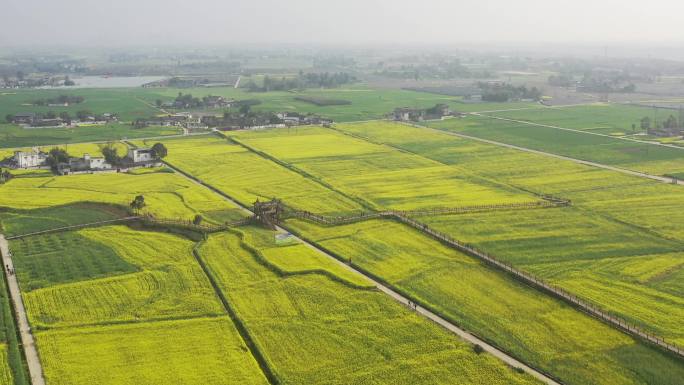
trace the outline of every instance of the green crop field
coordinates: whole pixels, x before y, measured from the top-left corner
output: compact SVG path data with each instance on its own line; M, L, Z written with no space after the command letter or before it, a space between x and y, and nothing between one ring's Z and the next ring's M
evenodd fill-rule
M312 127L293 130L275 130L248 132L237 132L233 134L236 139L259 151L264 152L317 178L374 209L394 209L407 210L437 207L451 207L490 204L529 202L537 200L534 196L509 189L494 182L469 173L466 169L444 165L421 156L398 151L390 147L369 143L328 129Z
M644 132L640 127L640 120L647 116L653 119L654 115L653 109L637 106L614 104L607 104L595 103L597 104L563 107L547 107L523 110L512 110L493 113L493 115L511 119L529 121L535 123L588 131L611 135L619 133L628 134L633 133L632 124L636 125L635 132ZM669 111L661 110L660 114L664 119Z
M229 194L244 205L251 205L256 199L267 200L277 197L286 201L289 205L316 212L347 212L361 209L357 203L319 184L243 148L218 137L200 137L191 139L163 141L169 150L168 161L175 166L209 184Z
M173 135L180 134L180 129L171 127L159 127L133 128L129 123L111 123L106 125L86 126L71 128L35 128L27 129L13 124L0 124L0 147L7 148L39 146L49 146L57 144L104 141Z
M529 377L520 375L485 354L479 356L468 346L435 325L417 316L379 292L356 289L320 274L308 274L280 277L257 260L258 250L266 248L270 254L276 254L272 233L263 230L245 229L241 235L227 233L211 236L199 251L224 293L282 383L315 383L338 384L361 383L445 383L458 379L459 383L486 384L507 384L534 383ZM301 260L312 258L312 250L300 247L296 251ZM288 254L292 252L291 246L284 246ZM320 257L315 257L306 265L314 263Z
M14 254L14 263L18 270L18 278L23 284L24 291L30 291L40 288L59 284L99 278L117 274L129 273L139 271L136 266L122 258L111 248L103 243L92 240L75 232L65 232L34 236L13 242Z
M326 248L392 284L452 319L457 323L559 377L568 384L675 384L684 373L684 367L675 359L637 342L603 324L524 285L516 283L471 258L450 249L414 231L393 222L371 221L358 224L325 228L298 221L288 221L289 225Z
M0 383L5 384L13 384L13 376L11 370L9 366L8 359L7 347L4 343L0 343Z
M230 320L226 316L212 319L196 319L81 328L65 330L43 331L37 333L37 342L40 349L46 379L49 385L80 385L101 384L124 385L149 384L168 384L173 383L193 385L215 384L236 385L248 384L255 385L268 384L255 361L240 338Z
M167 383L180 381L189 384L266 384L266 379L222 307L211 286L191 252L194 243L174 235L134 230L119 225L30 237L11 242L17 270L29 319L34 329L46 378L49 384L83 384L102 383L128 385L143 383Z
M0 119L4 119L7 114L13 114L29 112L44 113L52 110L57 113L67 111L73 116L79 111L86 110L96 114L111 113L117 114L121 120L129 121L139 117L146 117L160 112L139 99L137 95L142 89L113 88L111 89L84 89L42 90L17 90L12 93L1 93L0 98ZM38 106L31 105L35 100L54 98L61 95L80 96L84 98L84 102L64 107Z
M664 147L659 145L642 143L604 136L598 136L580 132L566 131L555 128L530 125L523 122L513 122L477 116L427 123L431 127L464 134L476 137L505 143L575 158L659 175L680 172L684 171L684 149Z
M460 98L405 90L376 90L357 85L334 89L256 93L230 87L181 89L196 96L217 95L235 99L260 99L252 110L314 112L342 122L328 128L315 126L229 132L158 139L144 137L179 133L174 128L133 129L127 121L161 113L154 101L173 101L180 89L31 90L0 95L0 113L52 110L118 112L125 123L96 127L27 130L14 125L0 124L0 159L32 146L63 146L72 155L100 155L103 143L111 139L122 154L126 149L121 137L146 147L160 141L168 147L167 167L134 170L130 172L56 176L42 170L14 170L15 177L0 185L0 233L10 236L131 216L130 202L139 194L146 199L142 213L161 219L191 220L200 215L204 223L217 225L245 218L246 214L215 189L244 206L277 197L292 208L333 216L384 210L427 210L432 208L540 202L544 193L570 200L565 207L503 209L447 215L414 214L422 223L496 256L681 347L684 340L684 187L456 136L458 133L649 173L679 175L684 173L684 150L620 139L650 108L602 104L548 109L532 103L464 103ZM48 385L227 384L267 384L272 374L281 384L530 384L539 382L464 341L379 291L370 280L348 268L349 263L514 357L571 385L680 385L684 370L681 360L603 323L560 301L394 220L376 219L351 224L322 226L289 217L281 225L334 254L337 261L292 237L249 224L202 236L172 227L112 224L10 239L16 273ZM28 385L7 292L2 281L0 332L0 384ZM427 107L447 102L454 110L521 120L514 122L473 115L423 123L423 127L378 120L397 107ZM26 106L27 101L63 94L84 95L85 103L61 109ZM535 126L528 122L564 127L582 132ZM326 100L346 101L350 104L327 105ZM222 108L202 112L224 113Z
M37 281L42 287L27 292L27 288L39 286L29 279L23 287L26 308L32 324L37 327L46 328L98 324L108 324L127 321L185 318L221 314L222 310L200 268L195 264L191 253L192 243L176 236L157 233L139 232L120 226L78 230L79 235L95 243L89 250L89 256L61 258L61 263L74 265L65 267L65 275L58 284L54 278L51 283L41 276L45 274L39 270L30 274L42 278ZM79 268L104 253L112 252L119 256L108 257L111 263L99 262L105 265L98 269L110 274L104 278L90 279ZM20 242L42 242L41 238L29 238L12 242L13 250L21 251ZM65 242L63 253L73 253L82 248L79 244ZM31 255L17 257L30 262ZM127 274L110 275L126 271ZM104 245L112 249L107 251Z
M682 344L682 316L671 316L681 313L684 288L679 284L684 266L681 261L684 244L684 215L679 206L684 199L684 188L580 165L570 162L498 147L419 128L404 126L386 126L370 124L339 126L343 129L374 141L384 141L407 151L420 154L446 164L467 165L471 171L521 189L556 195L573 200L570 208L474 214L425 218L429 224L463 241L471 243L497 256L542 276L583 297L675 342ZM651 278L638 279L631 272L639 272Z
M9 209L4 211L0 211L0 227L4 233L10 236L24 234L83 223L89 223L114 219L123 217L129 214L122 208L111 205L88 203L75 203L64 205L33 209Z
M22 233L78 223L86 223L109 218L112 210L120 212L127 207L136 195L144 195L146 204L144 211L162 218L191 220L196 214L202 214L207 220L217 223L239 219L242 215L235 207L218 196L179 175L156 169L157 172L148 173L140 175L124 173L96 174L14 178L9 182L0 186L0 207L5 207L8 211L0 213L0 219L10 234ZM68 206L60 209L53 206L72 205L79 202L88 202L112 204L121 208L104 209L92 211L88 205L79 211L70 211L73 206Z
M12 314L11 303L4 276L0 276L0 378L0 384L26 385L30 385L26 369L23 361L20 342L17 333L17 328ZM4 268L2 274L6 274Z

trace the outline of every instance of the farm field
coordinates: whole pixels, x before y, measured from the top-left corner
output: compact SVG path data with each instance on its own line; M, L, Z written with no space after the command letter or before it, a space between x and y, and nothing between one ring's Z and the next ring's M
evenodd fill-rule
M236 385L257 385L268 384L255 360L250 354L228 317L136 323L130 324L41 331L37 333L37 342L40 350L47 383L51 385L76 385L107 384L118 385L179 383L193 385L215 384Z
M535 383L531 378L517 373L486 354L476 354L471 347L430 322L416 315L375 290L363 290L319 274L307 274L280 276L259 261L260 249L275 253L272 233L261 229L245 228L240 231L213 235L199 249L200 254L239 318L250 332L269 365L283 383L321 383L338 384L361 383L443 383L455 381L466 384L512 384ZM299 248L299 259L319 258L309 248ZM292 246L283 246L289 253Z
M25 385L30 385L29 377L25 368L25 364L20 349L20 342L17 336L17 328L13 317L10 299L4 275L0 277L0 378L0 384ZM2 274L6 274L4 268Z
M632 124L636 125L636 132L644 132L640 127L640 120L647 116L653 119L654 115L653 109L644 107L615 104L605 104L597 103L596 104L562 107L546 107L535 109L512 111L504 111L492 113L492 115L511 119L528 121L536 123L589 131L610 135L615 134L633 134ZM660 110L660 115L663 119L667 117L668 110Z
M38 231L58 225L66 225L91 222L95 219L107 219L107 209L104 217L95 213L69 213L69 208L61 209L55 206L73 205L80 202L102 203L117 206L119 212L128 210L129 204L137 194L145 197L146 206L142 211L166 219L177 219L190 220L199 213L208 221L218 223L240 219L243 215L240 211L220 197L178 175L171 173L164 169L157 169L157 171L141 175L122 173L92 174L62 176L18 177L0 186L0 207L5 207L5 211L0 213L0 219L10 228L6 231L11 235L21 232Z
M193 242L174 235L145 231L137 231L123 226L111 226L27 238L11 242L28 316L35 333L46 378L49 384L162 384L179 381L189 384L204 384L208 381L219 384L267 384L260 369L225 312L206 277L192 255Z
M438 229L543 277L648 329L664 336L673 342L682 343L680 317L670 317L681 312L682 288L679 284L684 246L684 218L678 206L684 197L684 188L580 165L570 162L498 147L419 128L369 124L360 125L341 125L337 128L368 137L373 141L384 141L405 150L424 155L447 164L467 164L471 171L521 189L551 194L573 200L572 208L485 213L424 218L425 222Z
M592 318L490 269L476 260L449 249L413 230L397 223L386 221L372 221L336 227L320 227L306 222L290 220L286 224L344 259L351 258L354 264L386 281L466 328L558 377L566 384L675 384L684 371L684 367L677 360L638 342Z
M8 357L7 346L4 344L0 344L0 383L5 384L12 384L14 380L12 374L8 361Z
M522 123L512 122L477 116L427 123L431 127L528 148L575 158L658 175L681 172L684 170L684 149L672 148L649 144L628 141L616 138L606 137L561 130L555 128L535 126Z
M249 226L209 235L200 242L142 227L111 225L11 240L14 263L49 385L104 383L117 385L183 383L265 384L264 362L282 383L422 383L525 384L536 382L487 354L477 354L473 347L375 290L368 280L301 243L279 244L271 231ZM418 217L420 221L541 277L674 343L684 347L684 188L457 137L438 130L451 130L578 157L656 174L684 173L684 151L609 138L472 117L427 123L439 131L384 121L336 124L333 128L304 127L146 140L131 138L133 144L149 146L161 140L170 152L164 161L249 207L255 200L282 199L287 205L320 214L344 215L373 210L409 210L539 201L542 193L572 200L570 207L515 210ZM684 373L682 362L395 221L377 220L324 228L302 220L288 220L284 225L398 289L458 325L570 385L609 384L678 384ZM56 177L40 171L20 171L0 188L0 232L9 236L130 215L129 203L137 194L146 197L143 212L164 219L191 220L199 214L206 223L219 224L244 218L245 214L216 193L165 167L130 172ZM254 109L312 111L327 115L328 108L341 121L381 116L405 101L424 108L445 101L458 109L458 99L421 93L346 88L298 93L249 93L229 88L195 89L182 92L264 99ZM604 133L622 126L638 114L627 107L590 106L548 109L532 107L526 110L504 112ZM18 344L0 329L0 383L16 372ZM129 90L142 105L159 98L173 100L178 89ZM71 155L99 154L99 143L68 144ZM293 99L298 96L351 101L349 105L321 106ZM506 109L506 105L483 103L466 108ZM0 148L0 158L14 149Z
M321 185L258 155L238 145L229 143L226 139L213 136L204 136L195 138L167 140L163 141L170 153L165 161L232 196L243 205L250 206L256 199L267 200L277 197L286 201L288 205L315 212L336 213L343 213L362 209L358 203Z
M272 111L277 112L294 111L306 113L315 113L339 121L355 121L382 118L395 108L402 106L420 108L431 107L439 103L453 103L458 100L453 97L402 90L376 90L359 85L342 88L319 90L310 89L298 92L248 92L243 89L235 89L231 87L211 88L196 88L180 90L184 93L189 93L194 96L217 95L239 100L254 99L262 102L252 107L257 111ZM149 89L141 92L140 97L147 102L154 103L156 99L171 101L177 96L179 89ZM351 103L346 105L318 106L308 102L297 100L298 97L321 99L343 100ZM481 105L481 109L491 109L491 105Z
M213 95L240 100L257 99L262 102L253 108L262 111L294 111L320 114L338 121L353 121L382 118L396 107L402 106L420 108L431 107L438 103L448 103L468 111L496 110L530 105L511 103L489 103L461 104L459 98L441 95L403 90L372 89L359 84L347 87L321 90L312 89L296 92L275 91L271 92L249 92L244 89L236 89L232 87L213 87L152 89L148 88L103 89L18 90L13 93L0 94L0 119L4 119L5 115L26 112L45 113L49 111L61 112L66 111L73 115L78 111L88 110L98 114L105 113L116 113L122 121L128 122L138 118L147 117L162 113L154 106L158 98L164 102L171 101L181 92L198 97ZM60 95L83 96L86 101L66 107L45 107L26 105L36 100L56 97ZM347 105L318 106L308 102L296 99L297 97L342 100L351 102ZM224 110L216 109L217 114L221 114Z
M318 179L358 201L363 201L366 206L376 210L387 209L408 210L493 204L531 202L539 200L535 196L514 190L468 172L466 169L455 166L447 166L421 156L398 151L393 148L372 143L351 137L329 129L313 127L297 129L293 132L278 130L239 132L231 133L231 137L258 151L263 152Z
M35 89L15 90L13 92L0 94L0 118L4 120L5 115L29 112L42 113L53 111L57 113L66 112L73 116L79 111L86 110L96 114L111 113L117 114L120 120L128 122L137 118L150 116L160 113L157 109L138 99L137 95L142 89L133 88L91 89L64 89L42 90ZM84 98L83 102L66 107L44 106L35 106L31 104L36 100L55 98L61 95L80 96Z
M72 128L37 128L27 129L11 124L0 124L0 148L12 148L38 146L48 146L57 144L108 141L126 139L174 135L182 133L180 129L173 127L159 127L133 128L129 123L113 123L105 125L87 126Z
M19 265L30 271L21 282L25 305L31 324L39 328L53 328L112 324L135 321L184 318L221 315L222 311L220 304L213 294L211 287L192 257L191 251L193 243L177 236L160 233L134 231L122 225L78 230L75 236L67 237L62 233L10 241ZM39 261L47 258L60 259L52 263L65 265L62 272L45 269ZM57 253L41 254L48 242L52 242ZM80 253L76 250L83 250L89 253Z

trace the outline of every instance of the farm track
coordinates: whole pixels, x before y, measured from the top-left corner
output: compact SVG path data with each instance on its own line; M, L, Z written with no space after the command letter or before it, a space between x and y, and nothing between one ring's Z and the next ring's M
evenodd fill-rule
M662 176L654 175L637 171L617 167L595 162L588 161L543 151L496 141L481 138L451 131L444 130L416 124L404 123L417 128L431 130L440 133L503 147L558 159L570 161L576 163L617 172L624 174L650 179L665 183L671 184L684 185L684 181ZM681 146L676 148L684 150ZM523 122L519 122L529 124L529 122ZM478 115L485 117L485 115ZM654 143L649 143L654 145Z
M404 306L408 306L411 303L415 304L414 310L428 319L436 323L465 340L471 343L480 345L486 351L512 367L520 368L529 374L543 382L550 385L561 385L561 383L547 374L518 360L504 351L470 333L437 314L422 306L416 304L416 301L409 298L387 285L380 282L376 279L368 274L358 269L343 262L333 255L325 251L301 237L294 235L297 240L306 246L320 254L332 260L344 268L350 271L363 276L371 282L376 288ZM247 208L222 191L202 181L190 174L165 161L166 165L190 180L216 193L228 201L240 208L246 213L253 215L252 211ZM278 226L277 231L290 231L285 228Z
M19 331L23 349L27 363L32 385L45 385L45 380L43 374L43 370L32 332L30 327L21 295L16 275L7 273L6 275L11 298L14 306L18 323ZM2 253L3 265L13 270L14 267L9 249L8 243L3 234L0 234L0 255Z

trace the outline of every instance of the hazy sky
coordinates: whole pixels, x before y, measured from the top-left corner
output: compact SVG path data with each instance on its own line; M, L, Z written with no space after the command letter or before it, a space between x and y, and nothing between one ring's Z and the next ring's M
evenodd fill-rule
M1 0L0 46L40 45L176 45L180 44L237 45L248 43L409 44L428 42L439 45L466 42L571 42L600 44L610 42L654 42L667 43L684 41L684 1L680 0L434 0L147 0Z

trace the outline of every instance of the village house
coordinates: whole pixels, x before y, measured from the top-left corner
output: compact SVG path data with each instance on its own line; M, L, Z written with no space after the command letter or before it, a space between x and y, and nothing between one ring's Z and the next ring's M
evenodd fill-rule
M189 116L185 121L183 124L183 127L189 130L196 130L207 129L208 125L203 122L201 117L199 116Z
M137 164L140 163L147 163L156 161L155 156L154 158L154 153L151 149L147 148L138 148L134 149L129 149L127 155L127 159L133 163Z
M647 130L648 134L653 136L660 137L675 137L684 135L684 129L675 127L669 128L660 127L658 128L650 128Z
M36 118L36 114L34 113L17 113L19 114L15 114L12 118L12 123L17 124L32 124Z
M425 110L404 107L402 108L396 108L393 113L394 120L401 121L420 121L424 119L425 115Z
M454 115L447 104L437 104L433 107L425 109L406 108L408 107L396 108L391 115L395 121L419 121L433 119L440 119L444 117Z
M81 173L103 171L110 170L112 169L112 165L106 162L104 157L93 157L86 153L83 157L79 158L75 157L71 157L67 163L61 163L57 165L57 173L61 175L65 175L73 173Z
M210 96L212 95L202 98L206 108L226 108L231 107L234 100L230 99L226 99L221 96Z
M138 128L150 126L178 127L182 126L187 119L187 116L181 115L168 115L166 116L157 116L149 118L139 118L134 122L134 126Z
M31 152L15 151L12 159L14 167L19 168L32 168L45 167L47 163L48 154L38 150L34 148Z

